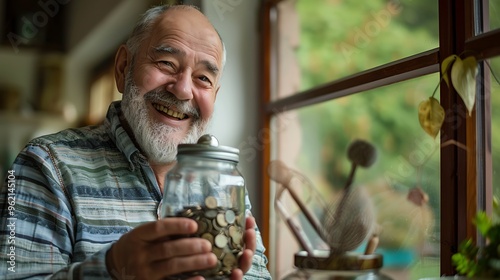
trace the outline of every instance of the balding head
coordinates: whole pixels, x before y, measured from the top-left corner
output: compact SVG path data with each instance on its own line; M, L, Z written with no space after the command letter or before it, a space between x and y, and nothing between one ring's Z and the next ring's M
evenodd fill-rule
M222 47L222 67L224 67L226 60L226 48L220 35L212 24L204 14L200 12L196 6L186 5L162 5L151 8L144 13L136 24L132 33L126 43L127 47L131 52L134 58L142 43L150 37L154 29L154 26L162 19L168 19L171 15L180 14L192 15L187 17L179 17L189 21L191 19L195 19L199 21L204 21L205 26L210 26L217 35Z

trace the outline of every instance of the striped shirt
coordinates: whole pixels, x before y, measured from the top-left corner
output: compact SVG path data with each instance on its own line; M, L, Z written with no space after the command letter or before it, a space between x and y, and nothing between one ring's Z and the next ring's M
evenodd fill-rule
M0 279L46 279L108 279L115 273L120 277L120 272L108 273L105 263L105 255L111 245L125 233L139 225L157 219L157 208L162 197L155 175L146 159L137 148L121 124L120 118L121 112L120 102L113 102L110 107L105 120L102 125L66 130L32 140L18 155L0 192L0 209L1 213L0 228ZM271 279L266 267L267 261L258 227L257 230L257 249L255 253L251 270L245 275L245 279ZM251 207L247 194L246 207L248 213Z

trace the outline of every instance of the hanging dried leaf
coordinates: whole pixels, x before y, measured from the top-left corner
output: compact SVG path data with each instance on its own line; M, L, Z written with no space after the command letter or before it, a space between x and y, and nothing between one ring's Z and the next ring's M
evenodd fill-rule
M448 74L450 67L454 61L458 58L458 56L453 54L453 55L448 56L446 59L445 58L441 64L441 73L443 78L449 87L450 87L449 79Z
M429 99L421 102L419 105L418 112L419 121L421 126L425 132L434 138L436 137L440 130L444 120L445 114L444 110L440 104L438 100L433 97L429 97Z
M475 102L476 84L476 77L478 72L476 59L472 55L462 60L458 56L452 66L451 73L451 81L455 89L461 97L467 108L470 117Z

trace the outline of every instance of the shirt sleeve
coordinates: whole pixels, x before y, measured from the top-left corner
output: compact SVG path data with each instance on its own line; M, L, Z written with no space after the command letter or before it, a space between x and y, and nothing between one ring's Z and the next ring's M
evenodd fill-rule
M272 278L267 268L268 259L265 254L265 248L263 244L262 238L257 224L255 227L257 243L256 250L253 259L251 268L244 276L244 280L249 280L266 279L271 280ZM251 203L247 193L246 192L245 200L247 216L252 216L251 211Z
M52 155L48 146L29 144L16 158L12 167L7 173L7 177L0 190L0 251L2 258L0 265L0 274L2 279L110 279L105 264L105 255L109 246L89 257L82 262L72 263L74 238L77 227L73 219L74 215L68 195L58 170L58 164Z

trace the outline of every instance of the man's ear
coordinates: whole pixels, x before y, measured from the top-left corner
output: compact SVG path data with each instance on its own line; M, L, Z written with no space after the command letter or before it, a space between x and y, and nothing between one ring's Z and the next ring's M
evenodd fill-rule
M121 45L118 50L115 57L115 63L114 68L115 80L118 91L122 93L124 92L126 76L129 68L130 54L126 46L125 45Z

